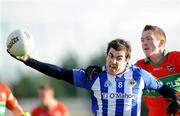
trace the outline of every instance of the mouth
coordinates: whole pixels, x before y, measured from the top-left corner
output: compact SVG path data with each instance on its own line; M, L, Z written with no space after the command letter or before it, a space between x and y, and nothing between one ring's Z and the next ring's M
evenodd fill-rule
M109 68L112 70L116 70L117 68L118 67L114 65L110 65Z
M149 48L144 48L144 50L149 50Z

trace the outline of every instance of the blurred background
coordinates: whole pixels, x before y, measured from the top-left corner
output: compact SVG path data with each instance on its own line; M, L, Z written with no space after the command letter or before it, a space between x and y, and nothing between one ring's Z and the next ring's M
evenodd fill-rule
M0 81L10 86L14 94L26 111L30 111L34 106L38 104L37 93L37 89L39 85L48 82L52 84L56 93L56 98L61 100L68 106L71 116L91 116L91 106L89 94L86 90L76 88L66 83L50 78L28 67L9 56L6 52L6 41L7 37L13 30L21 28L28 29L34 38L34 48L31 54L32 57L42 61L51 63L68 68L78 68L80 67L85 68L91 64L96 64L103 65L105 61L105 54L107 42L108 42L116 38L123 38L131 42L132 48L132 54L131 63L135 63L136 59L144 58L144 55L141 49L140 39L143 28L146 24L156 25L162 28L166 32L167 40L166 50L180 50L180 0L110 0L34 0L0 0ZM146 110L142 110L145 116Z

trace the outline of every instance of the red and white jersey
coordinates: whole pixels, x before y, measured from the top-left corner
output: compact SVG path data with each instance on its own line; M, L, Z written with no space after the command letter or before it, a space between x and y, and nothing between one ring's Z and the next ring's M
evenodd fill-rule
M180 52L176 51L169 52L165 51L164 51L164 57L157 63L152 62L149 58L143 59L140 60L136 62L136 66L140 67L143 69L144 69L149 72L158 79L162 81L162 82L166 84L173 89L176 93L180 95ZM152 91L145 91L144 94L144 99L149 110L148 116L167 116L166 111L166 110L168 103L158 92ZM178 116L180 115L179 113Z
M0 83L0 116L5 115L5 111L6 107L11 110L12 109L14 108L17 103L16 99L13 95L9 87L2 83Z

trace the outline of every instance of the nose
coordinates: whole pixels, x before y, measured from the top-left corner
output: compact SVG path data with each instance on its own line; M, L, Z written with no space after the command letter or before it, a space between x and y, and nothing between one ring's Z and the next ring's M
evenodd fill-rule
M148 41L144 40L141 42L143 46L147 46L147 42Z
M116 60L117 61L114 57L112 60L113 65L114 64L116 64Z

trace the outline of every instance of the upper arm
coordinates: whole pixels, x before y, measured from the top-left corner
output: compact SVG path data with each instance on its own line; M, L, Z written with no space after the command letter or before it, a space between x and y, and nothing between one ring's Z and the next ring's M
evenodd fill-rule
M13 95L10 89L9 89L7 97L6 106L14 115L15 116L21 116L23 113L23 109L22 108L18 103L16 99Z
M11 89L7 86L4 87L4 88L6 92L6 106L7 108L12 109L16 106L17 102L17 101L13 94L12 93Z
M86 89L90 88L90 82L85 75L85 73L83 69L73 69L73 79L74 85L75 85L82 88L88 88Z
M143 79L144 80L145 88L146 89L158 90L162 87L163 83L160 81L159 81L152 76L151 74L146 71L142 69L141 70L140 72Z
M4 88L3 88L6 93L6 106L14 115L15 116L21 116L23 112L22 108L21 107L18 103L16 99L12 93L11 89L7 86L5 85L4 84Z

